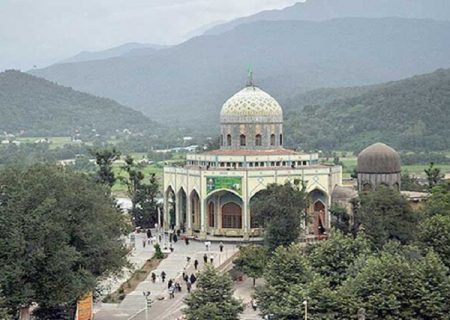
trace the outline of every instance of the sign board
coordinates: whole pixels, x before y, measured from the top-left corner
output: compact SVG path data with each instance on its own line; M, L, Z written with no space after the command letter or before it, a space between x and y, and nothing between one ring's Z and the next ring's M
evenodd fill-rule
M77 304L76 320L92 320L93 318L93 297L92 292L91 292L80 299Z
M242 178L240 177L230 177L220 176L216 176L214 177L208 177L206 178L207 186L207 193L211 193L213 191L221 189L226 189L233 190L240 194L241 194L242 190Z

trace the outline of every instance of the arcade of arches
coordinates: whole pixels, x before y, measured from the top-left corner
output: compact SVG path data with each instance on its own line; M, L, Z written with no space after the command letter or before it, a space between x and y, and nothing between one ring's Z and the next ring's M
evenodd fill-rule
M195 189L191 191L188 197L184 189L180 188L176 194L170 186L166 190L167 203L168 209L168 222L170 227L174 229L180 229L192 234L200 234L204 229L206 234L220 236L240 236L247 234L250 236L261 236L263 230L255 223L250 210L250 202L247 208L248 215L244 214L245 208L244 203L241 196L230 190L221 190L211 193L204 202L204 208L202 208L202 202L198 193ZM322 190L315 189L309 193L310 197L310 206L308 210L307 221L305 221L307 237L324 237L328 228L327 204L328 199L326 194ZM202 211L205 212L202 219ZM255 198L256 194L251 199Z

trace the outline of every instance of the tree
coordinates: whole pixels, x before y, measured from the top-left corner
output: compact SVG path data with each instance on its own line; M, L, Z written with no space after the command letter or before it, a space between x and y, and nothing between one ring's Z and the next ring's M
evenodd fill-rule
M363 235L358 235L356 239L350 236L346 236L339 232L334 231L328 240L322 241L307 248L308 255L308 259L313 269L327 279L332 289L339 285L347 279L350 273L350 268L358 258L368 256L371 254L370 243Z
M433 187L441 182L443 178L443 174L442 176L441 171L439 168L435 168L433 162L431 162L429 166L430 167L424 170L424 171L427 177L428 183L428 187L430 191L431 191Z
M410 243L414 240L419 220L418 214L411 210L407 200L397 191L387 187L381 186L374 191L359 194L359 204L356 210L355 218L355 222L359 229L363 229L365 233L372 242L375 247L380 248L389 240L397 240L404 244Z
M425 220L421 225L419 234L418 239L420 244L426 249L430 248L439 255L442 260L446 266L450 268L450 215L445 216L441 215L435 215Z
M128 155L125 159L125 164L122 168L127 173L127 177L121 177L122 181L127 185L129 195L132 203L131 213L135 225L146 228L153 226L156 221L157 223L157 215L158 205L156 199L159 193L159 184L154 173L150 175L148 184L144 184L145 175L140 169L139 165L135 163L133 158Z
M256 278L262 277L266 264L268 256L268 251L266 247L255 245L251 245L249 246L241 246L239 249L239 256L234 260L234 264L236 269L244 273L248 276L253 278L253 284L255 287Z
M96 182L107 185L111 187L114 185L117 179L114 174L112 166L115 161L120 158L120 152L114 148L105 148L107 149L90 150L91 154L96 157L96 162L98 169L96 176Z
M450 181L445 183L441 183L435 186L431 191L431 195L426 204L425 210L428 216L439 215L445 215L450 216Z
M197 288L193 293L186 297L185 302L187 306L183 311L188 320L208 320L212 319L217 320L239 320L239 315L243 310L243 306L242 302L233 297L232 282L231 278L228 275L222 274L209 265L199 274Z
M312 319L332 319L336 309L335 304L336 300L334 294L330 288L327 280L313 270L307 258L302 252L302 247L298 245L292 245L288 247L278 247L269 260L264 275L265 285L256 289L256 297L262 314L273 314L275 319L284 320L302 319L304 312L303 301L307 300Z
M259 192L254 198L251 203L251 210L255 215L256 221L265 228L264 237L264 242L271 252L280 245L287 246L298 240L302 229L302 221L304 221L306 204L306 195L304 188L300 189L298 184L287 183L283 185L271 184L266 189Z
M417 178L418 177L411 176L407 170L405 170L401 175L401 184L402 190L409 191L425 191L423 190L427 188L426 187L420 184Z
M332 227L336 228L336 229L345 234L347 234L351 232L352 231L351 218L346 209L337 205L332 205L330 209L331 221Z
M365 308L367 319L384 319L388 320L401 319L448 319L450 308L447 301L450 297L450 279L448 275L448 270L432 251L425 256L416 255L417 249L412 254L389 252L383 252L368 258L354 277L349 277L337 293L342 299L342 315L355 315L360 307Z
M121 271L126 262L127 250L119 238L128 232L128 228L121 213L106 187L96 183L82 173L76 173L61 167L46 165L35 165L26 169L10 168L0 171L0 271L0 283L5 299L4 305L11 311L15 311L21 306L28 306L35 302L44 310L70 309L79 297L95 289L98 280ZM42 315L43 319L53 318L48 315Z

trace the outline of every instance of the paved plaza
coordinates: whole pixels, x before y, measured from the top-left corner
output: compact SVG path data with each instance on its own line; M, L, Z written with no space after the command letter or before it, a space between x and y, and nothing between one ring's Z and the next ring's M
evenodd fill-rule
M215 268L230 262L231 258L237 251L237 245L224 243L224 250L220 252L218 243L212 243L208 251L203 242L191 241L186 245L184 241L180 240L173 244L174 252L170 253L167 258L163 260L154 272L158 276L156 282L152 283L150 276L144 281L140 283L135 291L127 295L120 304L98 304L95 308L95 320L173 320L182 315L180 310L184 307L183 300L187 292L185 282L181 279L184 271L189 275L196 274L193 262L196 258L199 262L198 271L204 267L203 255L207 254L209 264L212 256ZM135 249L130 257L130 261L135 264L135 268L140 268L153 254L153 246L149 245L143 246L143 241L147 240L145 234L135 234ZM252 290L250 282L245 281L236 285L240 298L246 302L247 309L251 309L249 303ZM167 280L173 279L181 284L183 291L175 293L174 299L169 299ZM113 290L117 289L126 279L125 277L111 282L110 285ZM146 299L142 293L150 291L150 297L152 304L150 309L146 311ZM247 310L241 319L259 319L251 310ZM166 274L166 280L163 284L160 275L163 270ZM163 237L162 248L167 242ZM186 258L190 256L190 263Z

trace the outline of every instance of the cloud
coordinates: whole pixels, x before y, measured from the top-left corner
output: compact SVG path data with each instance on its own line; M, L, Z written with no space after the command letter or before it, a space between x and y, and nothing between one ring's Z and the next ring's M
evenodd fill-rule
M84 50L100 50L128 42L138 42L168 44L180 42L192 30L212 22L222 20L230 20L237 17L248 15L267 9L281 8L293 4L296 0L76 0L0 0L0 70L13 67L26 69L35 64L41 66L67 57Z

